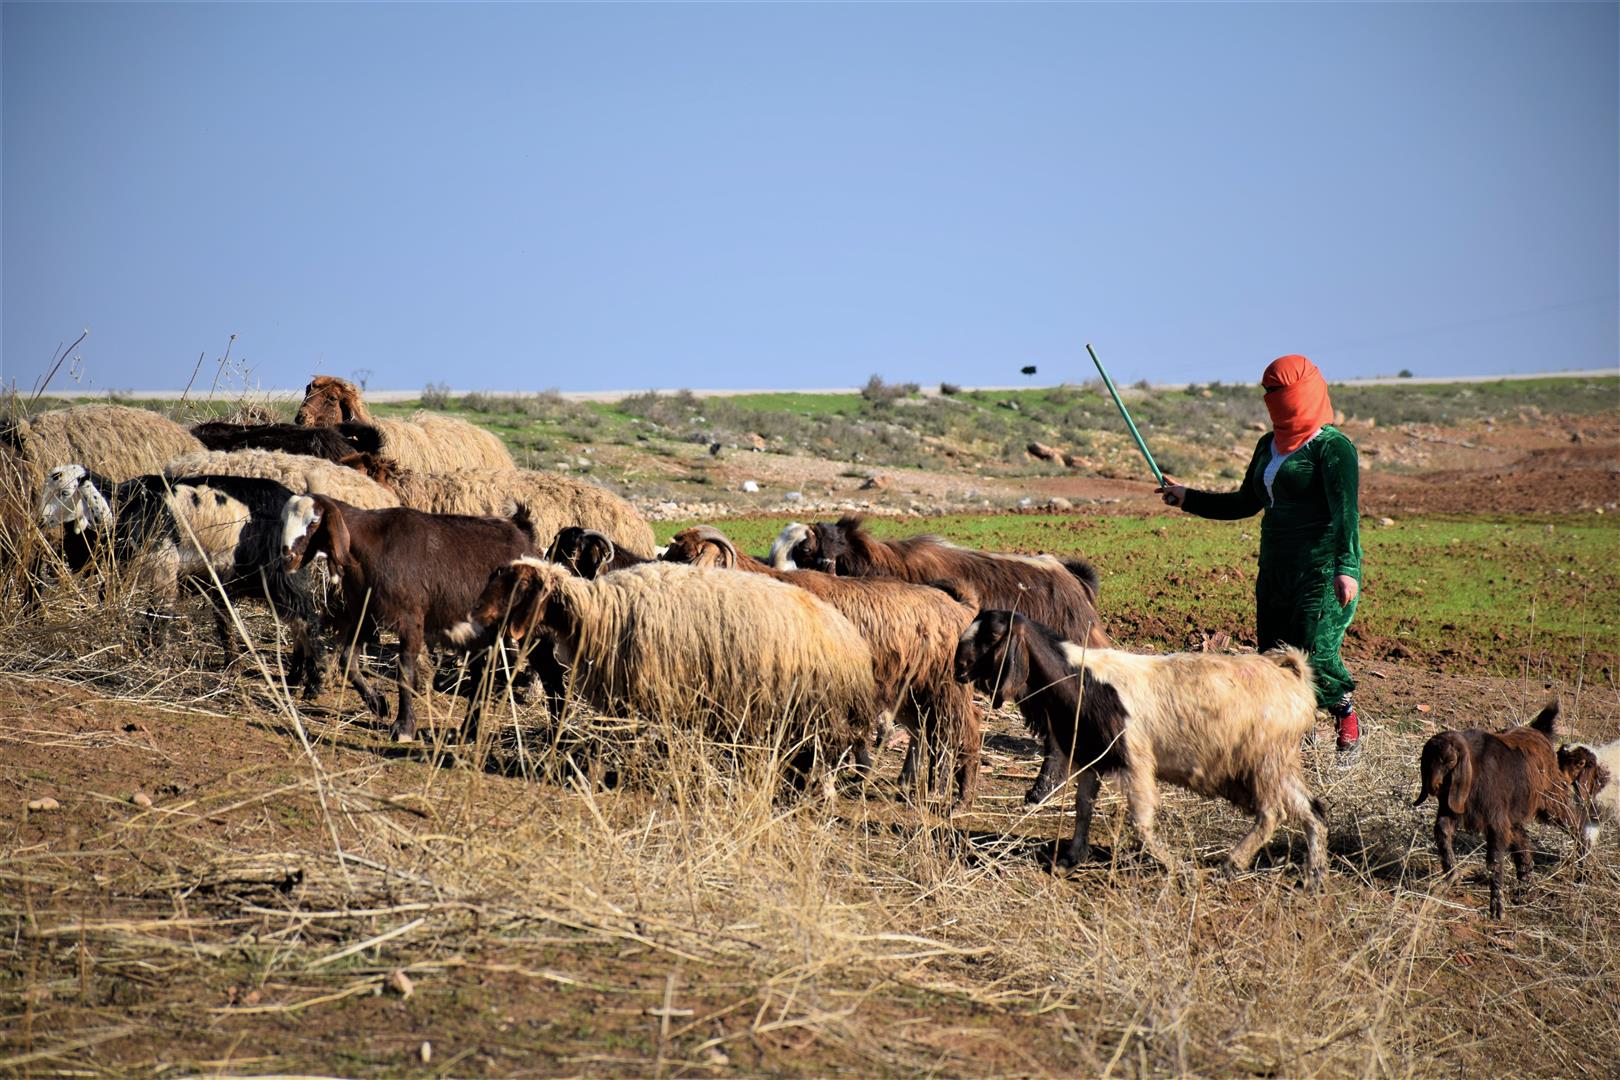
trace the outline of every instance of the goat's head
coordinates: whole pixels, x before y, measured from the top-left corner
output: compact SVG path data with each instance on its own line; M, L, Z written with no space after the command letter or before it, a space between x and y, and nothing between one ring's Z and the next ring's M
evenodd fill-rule
M112 511L98 484L98 478L81 464L70 464L55 467L48 473L41 492L38 508L39 519L44 526L65 525L79 533L109 527L113 520Z
M993 707L1000 707L1007 699L1017 700L1025 695L1029 681L1028 640L1028 622L1023 617L1006 610L982 610L960 637L955 654L953 672L957 682L970 682L991 695Z
M711 526L695 526L682 531L674 536L662 556L663 561L727 569L736 568L738 557L736 549L727 536Z
M576 575L586 579L594 579L599 575L603 567L611 563L615 554L615 548L611 540L602 533L577 526L569 526L559 532L546 551L545 559L566 567Z
M301 426L328 426L351 420L370 420L369 414L361 402L358 387L346 380L334 376L316 375L306 387L304 399L295 416L295 423Z
M837 524L819 523L811 524L791 523L784 528L772 545L768 561L778 570L813 569L836 574L839 556L848 554L850 550L844 528L844 521Z
M523 557L492 571L483 590L465 619L446 634L454 642L465 645L482 640L490 629L502 626L505 639L515 644L536 631L551 630L553 637L571 632L569 617L558 594L560 581L569 573L563 567L534 557Z
M334 578L349 564L350 537L341 510L333 500L321 495L295 495L288 499L282 514L282 551L285 567L289 573L295 573L318 555L327 555Z
M1565 745L1558 749L1557 758L1560 774L1569 785L1577 824L1582 828L1588 841L1594 840L1598 832L1599 814L1598 795L1611 779L1610 771L1601 764L1591 748L1579 745Z

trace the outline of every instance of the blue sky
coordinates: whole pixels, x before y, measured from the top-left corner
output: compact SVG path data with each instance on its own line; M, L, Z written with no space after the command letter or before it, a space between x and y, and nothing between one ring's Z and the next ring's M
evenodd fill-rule
M26 388L85 326L81 378L99 388L177 388L230 338L251 382L300 387L311 373L369 371L372 388L571 389L854 386L875 372L891 380L1005 385L1034 363L1043 382L1087 378L1089 339L1121 381L1251 380L1278 353L1306 352L1333 378L1386 373L1455 374L1614 366L1620 337L1620 28L1615 5L136 5L5 5L0 16L0 237L3 283L0 377Z

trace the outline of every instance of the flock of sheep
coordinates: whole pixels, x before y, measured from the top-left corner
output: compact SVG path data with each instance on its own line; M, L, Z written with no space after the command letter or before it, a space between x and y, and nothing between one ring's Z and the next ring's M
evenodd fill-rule
M408 420L373 418L352 383L317 375L291 424L206 422L188 430L152 412L103 404L49 412L0 431L10 487L28 494L40 527L62 530L56 557L34 556L24 579L32 607L54 565L77 573L108 559L134 580L161 624L188 583L210 598L221 644L231 656L242 642L224 598L266 602L291 635L288 680L320 693L331 642L339 648L339 668L374 714L390 709L354 658L387 631L399 638L393 737L415 738L414 690L425 650L456 650L537 683L555 710L577 700L606 713L658 718L743 745L776 745L800 782L823 781L845 763L864 775L893 722L911 734L900 785L972 806L979 768L982 690L994 706L1015 701L1046 755L1027 800L1038 804L1069 778L1075 782L1076 830L1058 858L1065 865L1087 860L1090 817L1102 774L1120 774L1132 820L1150 856L1172 863L1152 827L1159 780L1230 801L1256 820L1228 857L1229 870L1245 870L1285 817L1307 834L1307 882L1319 883L1326 868L1326 813L1305 784L1300 747L1315 721L1310 665L1304 654L1146 656L1112 649L1097 613L1098 576L1085 560L973 551L926 536L881 542L854 520L785 527L766 560L746 555L714 527L689 528L658 552L649 525L625 500L586 482L516 467L499 438L471 424L422 411ZM1602 807L1619 812L1620 742L1600 749L1553 745L1554 709L1507 733L1446 732L1423 749L1420 799L1437 798L1436 843L1448 873L1456 826L1486 834L1493 914L1501 912L1502 853L1511 853L1521 877L1531 866L1524 825L1535 819L1562 825L1585 851ZM463 737L477 724L481 697L469 706Z

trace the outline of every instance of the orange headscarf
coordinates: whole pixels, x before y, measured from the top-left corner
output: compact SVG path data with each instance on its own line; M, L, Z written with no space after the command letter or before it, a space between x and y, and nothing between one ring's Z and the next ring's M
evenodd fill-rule
M1265 370L1261 382L1267 391L1264 399L1273 424L1275 449L1288 454L1300 446L1317 430L1333 421L1334 416L1325 379L1313 363L1302 355L1286 355L1275 360Z

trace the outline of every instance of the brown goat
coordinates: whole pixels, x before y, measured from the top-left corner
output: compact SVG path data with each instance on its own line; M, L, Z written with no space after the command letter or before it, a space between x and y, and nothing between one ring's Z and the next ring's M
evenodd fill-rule
M1534 865L1526 827L1532 819L1561 826L1574 838L1578 856L1584 855L1597 826L1597 794L1608 781L1608 774L1587 747L1554 747L1552 739L1560 705L1550 702L1531 723L1496 733L1475 729L1441 732L1426 742L1421 755L1421 788L1414 806L1434 795L1438 804L1433 834L1445 876L1456 872L1452 840L1457 827L1484 834L1490 881L1490 916L1500 918L1503 910L1504 850L1511 853L1521 885Z
M377 452L381 446L381 434L376 428L364 423L347 422L332 426L310 427L281 423L241 424L218 420L200 422L191 428L191 433L209 450L234 451L244 449L261 449L317 457L340 464L348 456L364 452Z
M331 426L350 421L371 425L375 422L354 384L336 376L316 375L307 383L304 399L295 416L295 423L300 426L311 427Z
M593 580L602 574L654 561L617 547L610 538L601 532L575 525L560 530L550 543L544 556L547 560L565 566L578 577Z
M431 514L405 508L363 510L319 494L289 498L282 515L282 549L290 573L318 554L326 554L332 575L341 582L345 600L338 618L343 645L341 666L369 709L377 716L387 715L387 703L351 662L364 620L399 634L398 710L391 734L397 742L413 741L416 727L412 698L416 663L424 645L450 642L445 632L462 621L494 570L534 552L534 537L526 510L521 506L511 519Z
M1093 648L1111 647L1095 608L1099 584L1097 572L1085 559L981 551L959 547L930 534L883 542L868 535L861 516L846 516L835 523L789 524L773 543L770 562L780 570L796 566L851 577L886 576L922 585L944 580L972 594L983 608L1013 610L1055 630L1063 639ZM1024 798L1031 804L1042 802L1063 779L1066 756L1047 740L1042 770Z
M982 736L981 717L969 688L953 680L952 663L958 638L973 617L973 610L940 588L881 578L843 578L815 571L783 572L738 551L726 536L712 527L698 526L675 535L665 553L665 561L740 570L766 576L798 586L835 608L853 624L871 648L879 707L909 731L911 740L900 779L902 793L909 793L916 783L925 745L930 758L926 781L935 792L947 792L945 766L955 757L956 807L970 808L976 792ZM861 748L862 761L869 761L869 752Z

